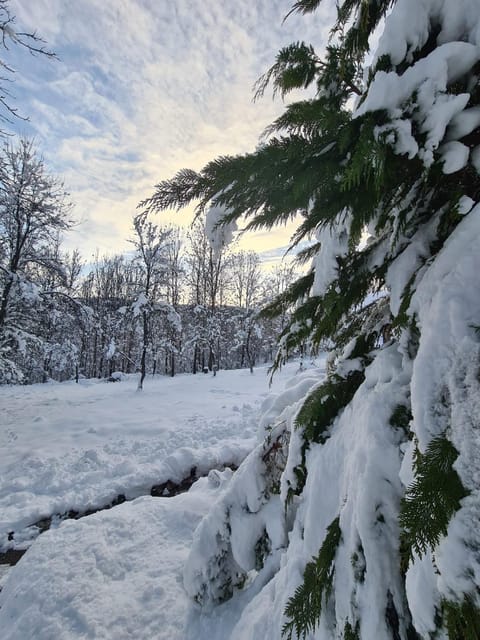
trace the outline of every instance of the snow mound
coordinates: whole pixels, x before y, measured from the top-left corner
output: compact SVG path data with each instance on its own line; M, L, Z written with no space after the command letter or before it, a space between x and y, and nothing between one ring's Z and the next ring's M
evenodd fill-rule
M0 624L2 640L25 640L30 637L39 640L100 638L104 640L128 640L132 638L147 640L184 640L187 613L190 605L181 585L181 570L195 526L210 506L216 490L204 478L186 494L167 499L143 497L109 511L98 513L78 521L67 521L56 530L44 533L28 551L11 573L0 596Z

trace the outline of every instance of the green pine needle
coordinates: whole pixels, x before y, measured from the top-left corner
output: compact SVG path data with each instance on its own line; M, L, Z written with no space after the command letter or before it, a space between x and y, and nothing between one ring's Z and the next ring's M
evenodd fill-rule
M307 634L313 632L318 625L323 608L331 596L335 571L335 556L341 540L341 531L338 517L329 525L323 544L320 549L318 556L306 565L304 573L304 581L296 590L293 596L288 600L285 610L285 615L288 619L282 630L282 636L286 636L287 640L292 640L294 632L297 638L306 638Z
M474 596L465 595L461 602L456 602L444 600L442 602L441 609L445 628L447 632L449 640L480 640L480 607L476 604ZM480 594L480 592L477 596L477 604Z
M468 495L453 465L458 456L458 452L450 441L444 435L431 440L424 455L417 450L414 465L416 477L402 501L399 522L403 530L402 537L402 547L404 551L404 561L407 562L413 558L413 551L420 557L429 549L434 550L442 536L446 535L449 522L460 507L462 499Z

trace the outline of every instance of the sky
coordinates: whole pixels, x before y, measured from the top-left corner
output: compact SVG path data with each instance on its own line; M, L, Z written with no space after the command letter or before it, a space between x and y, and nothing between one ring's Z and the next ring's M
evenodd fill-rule
M50 170L62 176L75 206L74 213L79 223L65 241L68 248L78 247L86 260L98 249L101 254L126 251L138 202L152 195L155 184L185 167L198 170L217 155L244 153L254 149L263 130L282 110L282 103L268 95L254 103L252 89L255 80L272 65L277 50L293 41L304 40L322 51L334 16L332 2L328 0L311 16L292 15L284 22L293 0L9 0L18 28L40 34L59 58L58 62L32 56L10 47L9 58L16 71L12 90L16 106L29 121L16 121L13 131L34 138ZM269 262L282 254L294 227L241 236L240 247L257 250ZM192 221L193 207L185 211L158 213L158 223L187 225Z

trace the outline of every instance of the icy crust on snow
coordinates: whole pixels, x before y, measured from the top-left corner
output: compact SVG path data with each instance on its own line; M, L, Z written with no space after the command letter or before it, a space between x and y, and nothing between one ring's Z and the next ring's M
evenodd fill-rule
M211 505L219 490L206 479L201 479L188 493L167 499L146 497L121 505L110 511L98 513L78 521L67 521L57 529L46 532L33 545L10 574L0 596L0 627L2 640L79 640L83 639L124 640L139 638L146 640L185 640L187 615L190 605L181 585L181 570L195 526Z
M408 373L401 372L402 357L394 345L379 353L374 362L366 371L366 379L357 392L353 401L343 412L334 424L331 437L324 445L313 445L307 454L307 466L309 473L304 491L299 499L293 529L289 534L289 544L282 556L278 573L245 608L231 636L231 640L279 640L284 620L285 603L302 581L305 564L317 555L328 526L339 515L342 538L337 552L333 592L334 610L324 611L319 627L311 637L317 640L330 640L338 635L334 620L349 621L354 625L361 613L361 637L385 640L392 638L385 624L385 594L390 591L402 625L406 617L404 597L397 569L399 561L397 515L403 488L399 478L401 457L399 445L406 435L392 426L386 426L396 406L407 403Z
M462 506L450 523L447 537L442 540L435 552L435 565L427 559L413 563L408 572L407 588L415 623L420 628L434 628L434 610L430 607L428 616L424 610L420 611L414 597L427 579L436 585L435 595L437 602L442 597L457 601L462 593L474 593L480 586L480 559L477 551L480 547L480 535L478 529L480 514L480 338L477 328L480 323L480 205L477 205L459 224L429 268L424 272L412 298L409 312L416 316L421 332L418 352L413 365L411 398L414 429L420 450L424 452L432 438L445 435L451 440L459 454L454 466L470 495L462 501Z

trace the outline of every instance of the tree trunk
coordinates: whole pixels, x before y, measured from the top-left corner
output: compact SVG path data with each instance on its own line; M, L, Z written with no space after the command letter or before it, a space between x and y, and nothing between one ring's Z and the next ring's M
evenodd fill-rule
M197 365L198 351L198 347L196 342L194 347L193 362L193 374L196 374L197 372Z
M7 314L8 303L11 289L13 285L14 274L10 274L9 278L4 289L0 309L0 331L2 330L6 320Z
M251 329L249 329L247 333L247 338L245 348L246 346L246 352L247 360L251 375L252 373L253 375L253 359L250 350Z
M140 379L138 385L138 389L139 391L143 389L143 383L146 376L146 357L148 342L148 323L146 311L142 312L143 322L143 339L141 359L141 368Z
M90 372L90 377L96 377L97 373L97 349L98 335L96 330L95 332L94 339L94 343L92 361L92 368Z

